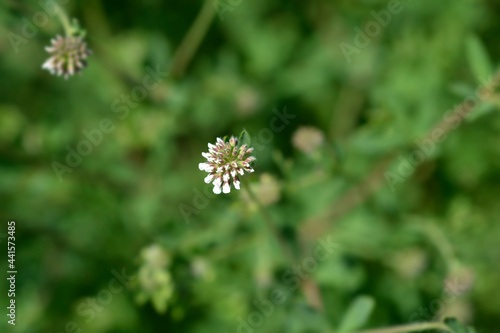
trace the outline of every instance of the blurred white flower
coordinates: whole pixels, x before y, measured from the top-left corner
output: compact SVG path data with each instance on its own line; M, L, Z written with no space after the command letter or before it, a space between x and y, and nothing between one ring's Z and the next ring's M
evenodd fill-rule
M81 72L81 69L87 66L86 59L92 52L87 47L85 42L83 42L83 37L77 36L72 37L70 36L63 37L58 35L56 38L51 40L52 45L44 49L52 55L42 66L43 69L47 69L51 74L56 74L59 76L64 75L65 80L71 75Z
M264 173L259 176L259 181L251 184L250 186L259 199L259 202L264 206L269 206L274 204L281 199L281 185L275 177L268 173ZM243 201L244 199L253 210L258 208L255 203L247 193L243 192L242 195Z
M319 147L323 144L324 140L324 134L318 129L314 127L307 126L303 126L298 128L293 135L293 145L299 150L307 154L311 154Z
M169 257L162 247L156 244L153 244L141 250L141 256L145 263L146 264L151 266L160 268L165 266L170 262Z
M166 311L174 291L174 283L169 268L170 256L162 247L156 244L151 245L142 249L140 254L142 263L138 270L137 277L138 277L136 286L137 290L136 299L138 303L143 304L149 300L151 301L154 307L160 314Z

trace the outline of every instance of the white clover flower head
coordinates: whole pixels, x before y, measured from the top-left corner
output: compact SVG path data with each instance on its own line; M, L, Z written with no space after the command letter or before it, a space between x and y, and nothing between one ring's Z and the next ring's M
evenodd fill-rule
M65 36L67 37L57 36L56 38L51 40L52 45L44 49L52 55L42 66L43 69L47 69L51 74L56 74L59 76L64 75L65 79L76 73L80 73L82 68L86 67L87 65L86 59L92 52L88 49L86 44L81 36Z
M257 159L250 155L254 148L248 148L246 144L238 146L238 139L232 135L228 142L217 137L216 145L208 143L209 153L202 153L202 156L208 160L198 165L200 170L210 173L204 180L207 184L211 183L214 185L213 192L217 194L230 192L231 184L238 190L240 189L240 181L238 175L243 176L245 171L250 173L255 171L250 164Z

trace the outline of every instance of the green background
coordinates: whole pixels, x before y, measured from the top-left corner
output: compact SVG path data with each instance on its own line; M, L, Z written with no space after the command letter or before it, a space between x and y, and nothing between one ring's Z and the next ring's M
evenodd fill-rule
M6 0L0 3L0 269L7 271L7 221L16 220L16 327L6 324L7 283L0 283L1 332L344 332L346 327L371 328L431 320L451 315L485 333L497 333L500 314L499 182L500 158L500 95L493 95L441 141L418 167L391 189L383 174L401 166L398 161L408 160L409 147L431 129L450 110L494 74L499 53L499 4L491 0L400 1L401 11L390 16L390 21L348 60L340 49L341 42L356 47L357 31L374 19L373 13L388 9L387 1L303 1L253 0L208 2L200 20L208 24L191 28L204 3L200 1L60 1L69 16L77 18L87 33L86 40L93 54L82 74L64 80L40 68L48 56L43 47L64 30L55 15L32 31L25 27L42 8L39 2ZM246 176L300 263L310 262L319 241L329 239L338 247L307 274L312 279L298 278L249 197L233 189L229 195L209 195L212 187L203 182L205 174L197 168L208 143L227 135L239 135L245 129L256 150L255 173ZM75 149L86 138L82 131L93 131L107 117L114 126L81 162L58 178L52 163L66 164L67 148ZM122 120L112 104L141 87L150 67L169 73L144 99L129 108ZM287 295L257 327L243 328L241 322L258 309L256 303L268 300L275 289ZM324 134L324 142L308 155L293 144L294 133L303 126L313 126ZM300 288L292 291L295 280L310 281L325 309L316 310ZM274 116L285 109L295 117L280 131L267 131ZM374 173L379 182L372 187L363 182L389 153L397 161ZM122 270L134 278L122 285L112 279ZM457 283L462 291L451 297L445 283Z

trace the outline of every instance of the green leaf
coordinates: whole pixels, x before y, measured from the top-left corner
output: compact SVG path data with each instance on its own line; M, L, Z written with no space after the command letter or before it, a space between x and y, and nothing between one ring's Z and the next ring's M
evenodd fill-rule
M295 333L318 332L327 332L329 329L329 325L325 318L321 313L317 312L306 306L299 305L292 308L290 317L286 324L284 331L288 333ZM258 333L258 330L253 330L254 333Z
M473 96L475 93L475 86L474 88L471 84L460 82L455 82L457 83L452 83L450 86L450 91L457 96L463 98L470 96Z
M244 129L243 129L239 136L239 138L240 144L244 144L251 145L252 143L252 138L250 134Z
M470 114L466 119L466 121L470 122L474 121L479 118L490 113L498 108L498 106L493 103L489 102L483 102L473 109L473 110Z
M470 331L466 328L455 318L446 318L444 321L445 324L455 333L471 333L471 331Z
M466 40L466 55L473 74L478 82L481 83L486 80L492 75L493 71L493 67L491 61L485 48L481 40L475 35L470 35Z
M338 333L346 333L354 331L360 329L367 321L374 307L375 303L374 299L369 296L359 296L351 303L338 328Z

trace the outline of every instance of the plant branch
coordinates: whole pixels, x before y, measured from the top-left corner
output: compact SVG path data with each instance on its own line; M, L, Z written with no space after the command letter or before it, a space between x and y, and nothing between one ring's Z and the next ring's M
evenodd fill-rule
M375 166L370 174L360 183L346 192L329 207L318 215L308 219L301 224L301 230L299 234L303 241L315 239L325 233L333 222L347 214L361 204L374 193L378 190L383 183L385 172L395 158L402 151L398 150L383 157Z
M66 13L60 5L57 5L57 15L65 31L66 36L68 37L73 36L73 35L76 31L71 24L68 17Z
M452 332L449 327L442 323L438 322L431 322L429 323L420 323L405 325L396 326L384 328L374 329L359 331L356 333L407 333L433 329L438 330L443 330L447 332Z
M250 198L257 206L265 222L267 227L278 243L283 253L288 260L291 266L297 266L299 264L285 239L277 228L272 217L268 211L260 201L251 188L249 183L244 177L241 181L244 188ZM316 283L311 277L306 277L301 283L301 289L309 305L315 309L321 311L325 309L321 298L319 286Z
M267 227L278 243L283 253L292 265L296 263L295 258L291 250L286 241L275 225L274 221L268 211L261 203L251 188L249 183L246 179L242 177L241 181L245 190L250 198L256 205L258 207L259 211L265 222Z
M385 173L388 168L401 153L409 148L416 149L416 144L412 145L388 154L379 161L370 175L363 180L357 185L348 191L320 214L305 221L302 228L304 232L301 232L301 240L302 246L310 240L315 238L328 230L333 223L357 207L364 202L384 184ZM479 94L478 99L475 100L468 97L460 104L444 119L439 122L422 137L422 140L432 140L435 135L435 130L441 132L440 137L444 137L460 125L479 103L489 98ZM487 84L485 88L492 90L500 83L500 72L499 70ZM459 123L453 123L448 120L453 118L457 119Z
M211 23L215 15L215 11L212 4L213 0L206 0L203 6L190 29L181 43L173 57L172 66L171 65L173 75L180 78L184 73L188 65L206 34Z

